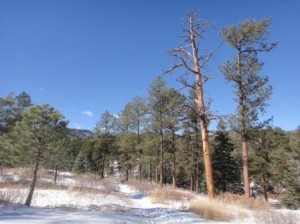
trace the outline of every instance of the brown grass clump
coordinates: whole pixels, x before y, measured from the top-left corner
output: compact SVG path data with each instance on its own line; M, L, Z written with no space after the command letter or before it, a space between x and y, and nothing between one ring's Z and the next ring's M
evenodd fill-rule
M281 212L273 210L267 210L265 211L256 211L253 215L257 224L299 224L300 222L300 217L298 214L291 212Z
M194 195L187 191L177 190L173 188L169 187L164 187L166 188L156 188L148 193L153 203L164 203L168 201L189 201L193 199L194 197Z
M271 205L267 202L261 197L257 198L250 198L246 197L243 195L233 194L228 192L224 192L226 193L223 193L218 196L218 200L223 201L221 202L227 203L239 205L245 208L247 208L253 210L266 210L271 208Z
M233 219L234 217L232 213L225 208L227 207L223 203L216 200L194 200L190 203L190 207L189 210L194 213L199 215L205 219L217 221L229 221Z

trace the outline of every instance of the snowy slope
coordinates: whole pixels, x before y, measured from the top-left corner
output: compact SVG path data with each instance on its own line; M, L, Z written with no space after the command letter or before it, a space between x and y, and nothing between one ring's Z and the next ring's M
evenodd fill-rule
M80 224L91 223L116 223L129 224L134 223L155 224L164 223L168 224L185 223L201 223L220 224L229 222L219 222L206 220L192 213L187 211L189 204L188 202L177 202L173 201L163 204L153 204L148 196L135 190L126 184L121 184L118 178L114 179L109 186L112 190L108 193L102 190L106 187L95 180L83 183L69 174L61 174L60 184L66 186L64 189L36 189L33 196L32 207L28 207L21 205L0 204L0 223L13 224L21 223L28 224L53 224L76 223ZM14 197L14 203L24 204L27 193L27 189L18 188L14 189L10 188L0 188L0 194L6 194ZM234 220L229 224L252 224L256 223L250 211L244 219ZM83 191L77 190L73 186L84 186L88 189ZM46 182L50 180L45 179Z

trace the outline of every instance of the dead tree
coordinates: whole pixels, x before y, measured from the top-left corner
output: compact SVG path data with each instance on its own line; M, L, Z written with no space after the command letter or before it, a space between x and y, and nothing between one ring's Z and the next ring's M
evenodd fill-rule
M208 22L204 20L196 20L196 13L192 11L186 18L186 27L183 31L184 35L184 46L183 46L170 50L169 53L175 60L176 64L166 72L168 73L173 71L179 68L183 68L185 72L182 76L179 77L179 81L184 85L182 86L191 88L195 91L196 97L195 101L196 101L197 108L190 108L195 110L200 120L200 124L202 140L203 152L205 167L206 179L208 195L210 199L215 198L212 170L210 150L208 130L208 126L209 122L207 109L204 98L204 90L203 90L205 82L209 80L209 77L203 73L205 67L212 56L212 53L208 54L204 54L200 55L199 50L199 43L208 27ZM188 79L190 75L194 76L194 82L189 84Z

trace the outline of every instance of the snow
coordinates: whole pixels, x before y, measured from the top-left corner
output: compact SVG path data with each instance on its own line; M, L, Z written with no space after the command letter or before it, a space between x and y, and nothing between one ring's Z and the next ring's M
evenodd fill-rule
M208 221L186 210L189 206L188 202L178 202L172 201L162 204L155 204L151 202L150 198L146 195L137 191L131 187L125 184L121 184L117 178L111 183L114 190L108 193L105 192L100 184L95 182L91 183L83 183L79 182L72 173L60 173L58 185L69 186L63 189L36 189L33 196L32 207L27 207L19 204L24 204L28 189L24 189L0 188L0 194L5 195L14 196L14 205L10 204L0 204L0 224L16 224L20 223L27 224L53 224L76 223L80 224L87 223L103 223L126 224L137 223L150 224L171 223L175 224L178 223L189 224L198 223L225 224L225 222ZM243 219L230 221L231 224L253 224L256 222L250 212L249 216ZM87 190L77 190L73 186L85 186L89 186ZM207 200L205 196L197 196L202 200ZM49 181L45 176L44 181Z

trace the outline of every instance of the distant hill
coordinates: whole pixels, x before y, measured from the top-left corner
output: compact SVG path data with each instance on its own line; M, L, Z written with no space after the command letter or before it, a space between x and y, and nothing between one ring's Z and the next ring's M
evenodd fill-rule
M93 135L93 132L89 130L81 129L76 129L70 128L68 129L70 134L70 135L83 138L85 137L89 137L89 136Z

